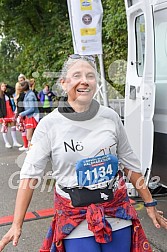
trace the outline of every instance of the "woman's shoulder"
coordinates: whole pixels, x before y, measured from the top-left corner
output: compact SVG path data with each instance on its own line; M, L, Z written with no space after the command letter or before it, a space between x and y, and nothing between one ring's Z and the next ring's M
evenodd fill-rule
M51 125L55 123L57 124L55 125L59 125L60 124L62 119L60 118L57 107L56 109L55 109L51 112L45 116L40 120L40 124L45 127L49 127L49 129Z
M99 114L102 118L103 117L114 120L119 120L119 116L116 111L114 111L111 107L107 107L102 105L101 104L99 110Z
M2 96L0 98L2 100L4 100L6 94L2 94Z
M55 93L53 91L49 91L49 93L54 96L55 96Z
M36 100L36 96L32 90L29 90L27 94L27 97L31 98L35 98ZM26 96L26 95L25 94L25 96Z

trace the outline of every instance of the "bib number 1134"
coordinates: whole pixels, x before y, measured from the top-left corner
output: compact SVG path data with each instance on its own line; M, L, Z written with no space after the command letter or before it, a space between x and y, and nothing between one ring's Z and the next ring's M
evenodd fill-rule
M106 155L100 156L92 158L84 159L81 160L77 162L76 167L78 185L83 187L84 186L89 186L96 185L103 182L108 182L112 180L115 176L118 170L118 158L110 154Z
M102 179L108 175L112 175L113 171L112 169L112 165L110 163L107 168L107 170L105 166L97 167L94 168L90 170L90 169L87 170L83 173L86 175L86 179L89 181L93 180L92 179L93 176L94 178L94 180L100 180L99 183L100 181L101 183L101 179L99 178L103 178Z

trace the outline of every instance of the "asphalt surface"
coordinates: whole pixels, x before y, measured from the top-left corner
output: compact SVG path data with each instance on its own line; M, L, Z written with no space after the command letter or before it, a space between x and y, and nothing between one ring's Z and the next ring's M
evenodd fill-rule
M5 149L1 134L0 133L0 199L0 218L6 216L12 215L14 210L15 197L16 197L20 169L23 162L26 154L21 152L17 148ZM17 247L13 247L11 243L6 246L3 252L38 252L38 251L45 236L48 228L52 218L48 218L33 220L25 222L23 226L22 234L20 238L19 244ZM146 234L154 252L167 252L167 231L163 229L156 229L148 217L142 203L139 198L135 198L135 207L139 215L142 224ZM33 198L29 207L28 212L32 212L37 211L43 209L48 209L53 207L53 188L54 187L50 186L49 180L46 184L43 180L34 193ZM167 218L167 196L157 197L158 201L158 209L162 210ZM0 226L0 239L10 227L10 225ZM49 163L46 169L46 173L52 169ZM17 132L19 141L21 142L20 132Z

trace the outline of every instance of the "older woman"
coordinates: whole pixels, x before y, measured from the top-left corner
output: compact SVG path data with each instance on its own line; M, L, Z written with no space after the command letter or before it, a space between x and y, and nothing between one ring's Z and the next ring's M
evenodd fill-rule
M0 252L8 242L13 240L13 246L17 245L20 235L25 214L33 193L30 185L37 183L38 178L42 176L47 162L51 157L53 166L53 171L52 175L56 182L54 206L55 208L55 215L40 251L65 252L76 252L80 251L89 252L109 252L152 251L141 226L134 208L130 203L127 194L124 181L122 178L122 171L127 174L143 199L148 214L157 228L163 227L167 228L167 220L162 216L162 212L157 211L155 207L157 203L152 197L148 189L144 184L144 180L140 171L140 165L129 145L123 126L118 116L112 109L102 106L93 98L96 91L96 86L97 80L95 66L91 58L75 56L70 57L64 66L60 80L63 89L68 96L61 100L58 108L41 120L36 129L32 141L32 147L28 153L21 171L21 179L17 197L13 224L11 228L8 232L2 239L0 243ZM118 162L122 165L118 167Z

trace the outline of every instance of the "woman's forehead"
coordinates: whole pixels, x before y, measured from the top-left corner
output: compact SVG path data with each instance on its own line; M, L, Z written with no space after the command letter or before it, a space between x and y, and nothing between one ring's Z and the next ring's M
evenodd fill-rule
M89 62L79 59L80 60L78 60L75 62L68 68L67 73L73 72L77 72L77 71L81 72L84 71L95 72L95 70L89 63Z

